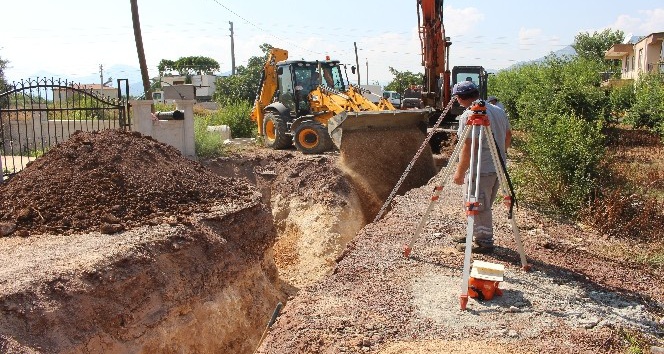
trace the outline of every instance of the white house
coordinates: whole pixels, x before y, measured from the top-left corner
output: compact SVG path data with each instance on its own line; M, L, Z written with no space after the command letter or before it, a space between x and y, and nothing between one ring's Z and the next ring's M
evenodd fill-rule
M633 80L638 79L643 73L664 73L664 32L657 32L641 38L633 43L621 44L614 44L605 54L605 59L618 59L622 61L621 79L626 80Z
M118 98L117 88L109 86L103 86L100 84L74 84L70 85L73 88L53 88L53 102L65 101L71 98L75 93L74 89L78 89L83 90L89 93L92 93L105 99L109 100Z
M205 74L203 75L191 75L191 84L195 89L195 99L200 102L211 101L216 89L215 83L218 76L214 75ZM166 91L166 87L171 86L177 86L184 85L186 80L186 76L164 76L160 78L162 84L162 88Z

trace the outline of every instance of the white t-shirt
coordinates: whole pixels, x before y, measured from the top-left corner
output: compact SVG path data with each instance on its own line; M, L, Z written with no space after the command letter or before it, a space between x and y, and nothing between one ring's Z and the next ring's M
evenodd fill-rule
M501 109L491 104L486 104L486 109L490 122L490 127L494 136L498 150L502 157L503 161L506 161L506 153L505 142L507 131L511 131L511 126L504 111ZM491 154L487 142L485 135L482 140L482 150L481 173L493 173L497 172L492 160ZM460 140L466 124L468 116L473 113L467 109L459 118L459 125L457 134ZM479 129L477 129L476 136L479 136Z

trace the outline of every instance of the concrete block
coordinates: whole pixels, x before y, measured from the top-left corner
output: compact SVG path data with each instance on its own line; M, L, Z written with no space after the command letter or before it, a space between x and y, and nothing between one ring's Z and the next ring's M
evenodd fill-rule
M217 126L208 126L207 129L208 132L213 132L217 133L221 136L221 140L222 142L232 138L231 131L230 127L226 125L219 125Z

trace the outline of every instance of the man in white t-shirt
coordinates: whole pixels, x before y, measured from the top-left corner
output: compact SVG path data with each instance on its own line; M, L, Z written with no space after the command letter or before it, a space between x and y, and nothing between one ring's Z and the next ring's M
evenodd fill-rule
M505 108L502 102L500 102L496 96L489 96L487 100L487 102L491 103L491 104L500 108L504 111L505 111Z
M473 251L480 253L491 253L494 248L492 217L492 206L499 189L499 182L486 136L483 136L480 172L480 181L478 199L480 204L478 213L475 217L473 235ZM486 109L497 148L503 160L506 161L506 149L510 146L512 133L510 124L504 111L494 105L486 104ZM471 193L474 193L476 181L468 181L470 168L476 169L477 166L470 166L470 160L472 144L470 136L464 141L459 141L459 144L463 144L454 178L454 184L463 185L464 201L466 200L467 187L469 182L471 183ZM460 105L467 108L479 100L479 90L473 82L464 81L457 84L453 87L452 94L456 96ZM459 127L457 133L460 139L468 118L473 113L467 109L459 118ZM465 235L454 238L457 243L457 250L461 251L465 250ZM473 176L477 178L476 170Z

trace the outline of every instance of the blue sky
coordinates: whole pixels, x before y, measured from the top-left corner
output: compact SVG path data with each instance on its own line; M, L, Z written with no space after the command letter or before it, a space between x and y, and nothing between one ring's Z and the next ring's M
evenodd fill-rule
M161 59L176 59L181 56L200 55L212 57L220 63L222 72L231 70L229 21L234 22L236 65L245 65L249 57L261 54L258 46L265 42L289 50L291 58L321 59L328 55L345 63L355 63L353 43L357 41L363 84L366 79L367 61L369 83L387 84L391 78L388 68L421 72L420 46L417 31L416 0L339 0L332 2L221 0L192 0L187 2L170 0L138 0L145 52L151 77L156 75L156 66ZM481 0L473 1L445 0L445 28L453 43L450 49L450 65L482 65L490 69L503 69L517 62L536 59L572 43L575 35L580 32L592 32L608 28L621 29L628 35L644 35L654 32L664 32L664 3L660 0L578 0L540 1L506 0L499 1ZM10 81L24 79L45 72L72 79L98 74L100 64L107 68L121 64L134 67L123 74L130 78L140 74L133 33L129 1L54 0L32 0L28 1L12 1L2 6L3 19L0 23L0 57L10 62L6 75Z

